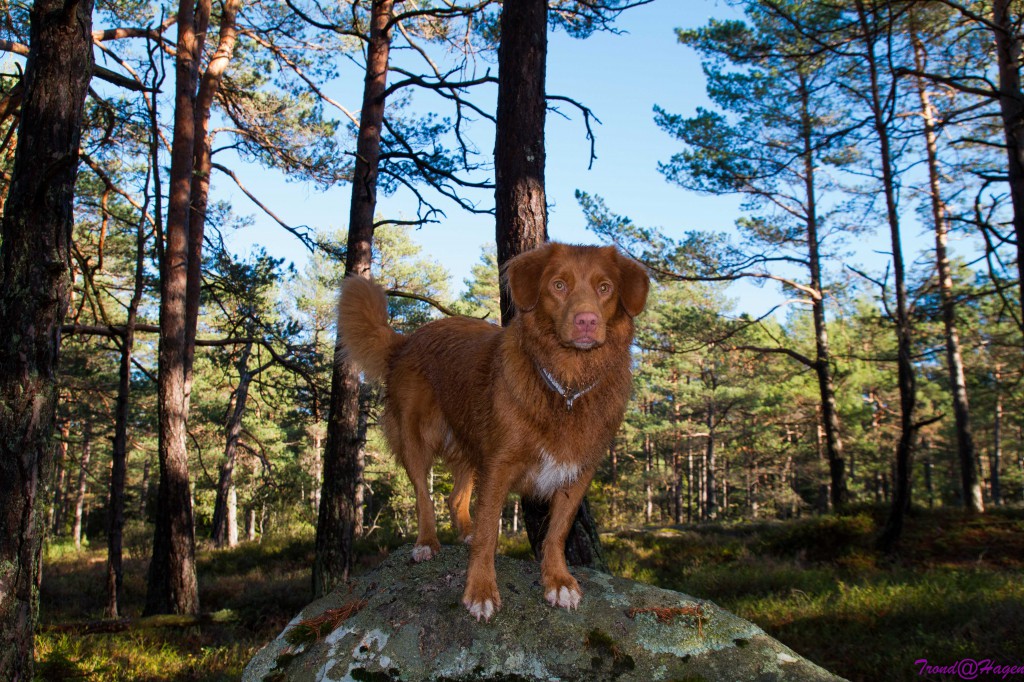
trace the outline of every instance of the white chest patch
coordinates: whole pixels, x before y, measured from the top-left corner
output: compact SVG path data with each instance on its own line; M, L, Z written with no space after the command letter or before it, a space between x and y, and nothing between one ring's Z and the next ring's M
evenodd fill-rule
M579 477L580 469L576 464L559 462L547 451L542 449L540 463L532 472L535 496L542 499L548 499L558 490L572 483Z

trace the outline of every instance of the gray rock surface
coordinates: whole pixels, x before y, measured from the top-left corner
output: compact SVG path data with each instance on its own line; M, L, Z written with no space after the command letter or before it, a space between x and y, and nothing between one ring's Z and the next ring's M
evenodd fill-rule
M705 600L584 569L572 569L584 592L583 602L575 612L553 608L543 600L537 563L498 556L496 569L504 606L489 623L474 621L461 604L468 554L465 547L445 546L438 558L417 565L411 559L411 545L396 550L379 568L306 607L283 631L251 660L243 675L244 681L367 680L644 680L721 680L730 682L790 680L826 681L842 679L807 661L753 625Z

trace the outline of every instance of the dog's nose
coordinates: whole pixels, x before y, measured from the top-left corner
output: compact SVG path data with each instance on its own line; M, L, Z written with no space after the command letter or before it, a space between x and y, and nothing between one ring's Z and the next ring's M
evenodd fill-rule
M598 317L595 313L587 312L576 313L574 320L575 327L578 332L588 334L596 331L598 324Z

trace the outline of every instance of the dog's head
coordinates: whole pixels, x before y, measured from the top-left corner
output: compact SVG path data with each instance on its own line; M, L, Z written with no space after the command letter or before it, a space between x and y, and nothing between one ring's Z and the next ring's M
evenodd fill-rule
M585 350L601 346L606 342L608 325L621 316L631 319L644 309L649 289L649 279L643 267L635 261L622 255L613 247L574 246L557 243L548 243L536 249L523 253L509 261L505 269L505 276L514 305L519 312L535 311L549 319L561 346Z

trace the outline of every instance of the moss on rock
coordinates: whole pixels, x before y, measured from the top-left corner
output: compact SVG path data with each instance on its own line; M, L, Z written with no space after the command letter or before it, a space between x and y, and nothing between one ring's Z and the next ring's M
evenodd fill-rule
M731 682L785 680L823 681L840 679L795 654L755 626L703 600L583 569L573 569L585 595L578 611L551 608L543 599L537 563L498 556L496 568L504 606L489 623L476 622L460 605L468 556L464 546L447 546L431 562L413 563L409 545L394 552L377 570L309 605L281 634L254 657L242 678L248 682L267 680L448 680L529 680L727 680ZM327 632L323 626L344 609L347 616ZM297 637L292 631L303 628L307 631Z

